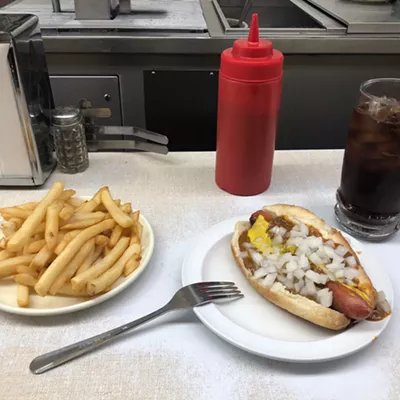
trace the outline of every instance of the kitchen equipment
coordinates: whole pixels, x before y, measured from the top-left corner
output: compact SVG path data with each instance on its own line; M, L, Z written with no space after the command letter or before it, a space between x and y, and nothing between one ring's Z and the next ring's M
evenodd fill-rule
M0 14L0 77L2 84L0 92L0 115L2 123L0 134L0 186L38 186L43 184L56 165L50 132L51 124L51 116L54 104L48 73L43 44L36 16L15 14ZM156 152L163 154L168 154L168 137L134 127L101 127L92 124L94 117L106 118L110 116L110 109L92 109L90 101L85 100L79 105L80 111L84 118L88 136L87 144L90 150L95 151L135 150Z
M225 299L237 299L243 297L240 291L233 282L218 282L202 282L189 285L180 289L165 306L145 316L111 330L52 352L45 354L34 359L30 365L30 370L35 374L41 374L91 351L100 347L116 337L148 322L170 311L181 309L187 309L211 303L216 300Z
M59 106L54 111L52 115L52 132L58 164L60 171L66 173L75 173L82 172L87 169L89 165L88 150L87 148L83 118L79 109L74 107L65 107Z
M255 0L246 0L245 4L244 5L240 16L237 25L237 27L242 27L242 25L249 12L253 5L254 1Z
M226 50L222 53L219 80L217 137L216 181L220 188L232 194L239 195L256 195L266 190L270 186L278 114L280 102L283 61L283 54L272 48L272 43L266 40L259 40L258 23L258 16L254 13L248 39L240 39L235 41L233 47Z
M76 19L81 20L90 20L113 19L118 14L119 10L119 0L74 0L75 6L75 11Z
M2 126L0 130L0 185L22 185L35 186L43 184L55 166L50 139L50 111L53 107L53 98L49 80L43 44L38 24L38 18L32 15L10 14L0 14L0 77L1 81L0 100L0 118Z
M337 193L337 202L335 209L337 219L348 233L369 240L383 240L400 229L400 79L395 78L370 79L361 85L359 102L353 113L343 162L341 183Z

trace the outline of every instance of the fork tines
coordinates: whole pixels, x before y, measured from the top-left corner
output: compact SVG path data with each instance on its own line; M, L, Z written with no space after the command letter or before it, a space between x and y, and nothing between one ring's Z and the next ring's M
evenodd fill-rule
M211 300L225 299L240 298L244 296L238 288L234 282L229 282L215 281L213 282L203 282L195 284L196 290L200 296L204 297L206 300L213 301Z

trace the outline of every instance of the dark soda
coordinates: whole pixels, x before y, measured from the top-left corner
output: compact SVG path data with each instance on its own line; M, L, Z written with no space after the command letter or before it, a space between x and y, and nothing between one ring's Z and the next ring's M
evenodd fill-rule
M354 110L351 123L343 162L341 182L338 194L345 209L363 218L382 219L390 218L400 213L400 107L391 105L377 106L368 102L359 106Z

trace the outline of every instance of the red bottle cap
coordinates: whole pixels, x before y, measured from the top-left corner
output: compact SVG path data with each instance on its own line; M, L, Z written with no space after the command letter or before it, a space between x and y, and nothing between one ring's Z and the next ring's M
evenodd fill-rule
M249 34L247 39L239 39L234 42L233 48L229 48L223 51L221 58L221 62L220 73L229 79L246 82L262 82L276 79L281 77L283 66L283 57L282 53L274 49L271 42L263 39L259 40L258 14L253 14Z

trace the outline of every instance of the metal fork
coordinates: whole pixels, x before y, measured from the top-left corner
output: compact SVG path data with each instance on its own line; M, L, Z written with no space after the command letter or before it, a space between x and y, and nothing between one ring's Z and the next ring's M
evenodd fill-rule
M180 289L165 306L147 315L136 320L87 339L37 357L31 362L30 367L31 372L35 374L40 374L48 371L89 352L101 346L120 335L144 324L170 311L180 309L186 309L207 304L216 300L225 299L237 299L243 297L243 295L233 282L206 282L191 284Z

